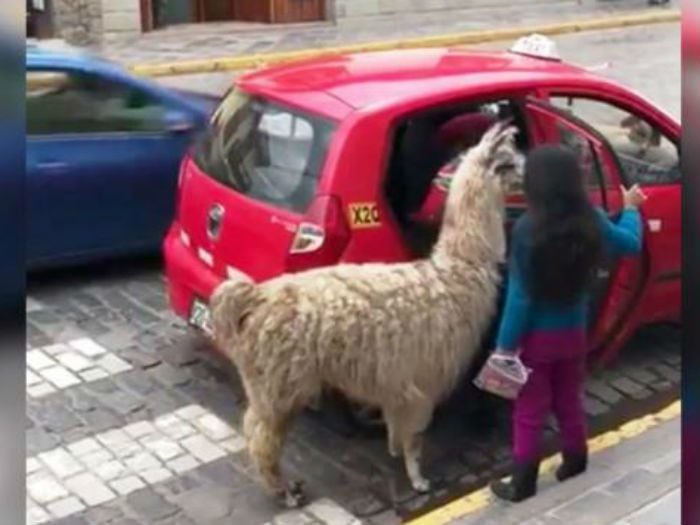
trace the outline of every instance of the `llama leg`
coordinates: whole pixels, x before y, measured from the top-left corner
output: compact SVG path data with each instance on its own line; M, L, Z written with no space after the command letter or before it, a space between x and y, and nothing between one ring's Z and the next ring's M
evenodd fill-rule
M277 494L283 491L284 485L279 467L279 463L284 437L278 428L265 422L251 405L245 412L243 424L244 433L247 441L249 453L264 486L269 492Z
M426 492L430 490L430 482L422 476L420 463L422 452L422 447L423 433L427 428L432 416L432 406L410 406L404 413L407 417L403 424L402 440L406 472L414 489L418 492Z
M405 467L412 486L418 492L428 492L430 489L430 482L422 474L420 465L422 448L422 434L417 433L405 439L403 444L405 461Z
M247 410L244 417L244 433L247 440L249 454L260 476L264 488L269 492L282 500L287 507L294 508L301 506L306 502L299 483L286 484L282 475L279 464L287 428L287 418L271 421L261 417L254 407L250 406Z
M397 431L392 429L392 426L388 426L388 450L391 457L396 458L401 457L402 453L402 447L399 439L398 438Z
M402 445L400 437L401 436L399 412L398 414L395 410L384 408L383 413L387 428L387 437L388 451L391 457L396 458L400 457L402 453Z

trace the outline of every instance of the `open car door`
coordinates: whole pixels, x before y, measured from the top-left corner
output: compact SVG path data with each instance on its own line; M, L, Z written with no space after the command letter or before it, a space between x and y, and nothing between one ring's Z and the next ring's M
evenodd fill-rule
M572 148L578 155L586 177L591 201L603 209L611 219L615 220L622 210L622 196L620 187L622 183L621 168L616 156L604 137L584 122L562 110L536 99L527 99L526 110L533 131L535 146L549 143L563 144ZM589 318L590 356L598 356L600 352L626 324L644 287L647 263L647 254L639 258L606 259L602 261L598 269ZM512 196L516 203L518 197Z

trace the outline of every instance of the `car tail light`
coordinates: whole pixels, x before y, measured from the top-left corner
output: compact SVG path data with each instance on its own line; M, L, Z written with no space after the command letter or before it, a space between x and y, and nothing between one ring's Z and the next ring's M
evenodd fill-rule
M181 225L179 234L180 240L185 247L191 247L191 240L189 234L188 234Z
M180 190L182 186L182 183L186 166L186 160L183 160L180 165L180 169L179 169L177 185L178 190Z
M310 223L302 222L298 227L290 249L291 254L311 253L316 251L322 247L325 239L325 230L321 227Z
M334 264L339 260L350 238L350 231L339 199L335 196L321 195L312 202L304 218L298 226L290 247L287 265L288 271L297 271Z
M181 162L178 175L177 185L175 199L175 217L178 218L179 217L180 207L183 191L183 183L187 169L188 161L186 156Z

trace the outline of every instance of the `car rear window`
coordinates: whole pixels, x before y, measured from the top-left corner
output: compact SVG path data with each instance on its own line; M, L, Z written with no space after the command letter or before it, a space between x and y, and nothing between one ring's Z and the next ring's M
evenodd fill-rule
M283 107L262 98L249 95L235 88L227 94L213 116L211 125L195 146L193 158L198 167L212 178L242 194L251 198L300 213L304 212L313 199L334 126L330 121Z

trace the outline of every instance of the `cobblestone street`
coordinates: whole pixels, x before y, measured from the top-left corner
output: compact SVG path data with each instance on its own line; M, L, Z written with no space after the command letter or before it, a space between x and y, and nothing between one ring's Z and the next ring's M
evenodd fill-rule
M424 469L435 485L428 496L411 491L400 462L389 457L383 437L345 436L310 411L298 418L284 453L284 467L291 477L304 480L312 503L300 511L283 512L263 493L255 482L239 430L245 400L233 367L212 352L207 342L172 314L167 305L159 260L148 259L123 261L29 276L27 308L27 503L29 522L57 525L360 525L389 525L411 517L482 485L506 469L509 456L508 405L496 403L493 426L473 422L460 393L438 412L426 443ZM593 435L660 408L679 397L681 371L680 328L657 325L640 332L610 369L594 371L587 385L586 406ZM673 24L557 38L565 59L588 65L613 60L609 74L636 88L676 116L680 114L678 26ZM229 74L191 79L163 79L185 87L213 86L218 90L233 77ZM547 434L548 448L553 451L557 444L551 427Z
M35 523L50 521L57 524L150 523L184 524L237 523L262 524L276 516L276 523L307 523L350 524L355 517L369 523L389 523L441 501L456 491L476 487L506 465L508 433L501 416L498 428L486 435L471 427L460 404L455 402L439 414L426 451L426 470L438 485L431 496L420 496L410 491L399 464L387 456L383 439L345 438L322 425L309 414L299 419L285 455L285 467L296 477L304 479L316 500L305 511L281 515L254 483L237 429L243 402L240 389L229 367L167 310L160 275L152 262L116 263L103 270L39 277L31 288L28 306L27 435L29 509ZM595 432L677 397L680 378L679 331L661 326L643 333L625 353L625 359L611 370L599 372L589 382L586 404Z

